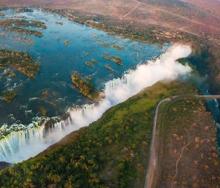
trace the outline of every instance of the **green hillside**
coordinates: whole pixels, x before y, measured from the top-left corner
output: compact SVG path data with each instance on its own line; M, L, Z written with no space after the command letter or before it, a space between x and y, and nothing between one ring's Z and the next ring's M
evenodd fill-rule
M143 187L145 178L151 138L153 114L156 104L163 98L170 95L194 92L190 87L180 83L174 83L170 84L158 84L142 92L136 96L131 98L125 102L112 108L105 113L102 118L88 127L82 129L67 136L61 141L36 157L13 167L5 169L0 172L0 187L5 188L33 187L40 188L50 187L81 188L94 188L98 187L103 188L107 187L116 188Z

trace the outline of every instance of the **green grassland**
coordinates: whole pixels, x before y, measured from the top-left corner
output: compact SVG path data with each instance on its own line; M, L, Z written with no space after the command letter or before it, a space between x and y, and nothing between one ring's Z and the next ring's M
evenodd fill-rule
M149 152L152 129L152 122L156 105L161 99L170 96L186 93L192 93L196 92L193 88L185 83L175 83L170 84L160 83L143 91L125 102L112 108L105 113L102 118L92 124L88 127L72 133L59 142L40 154L36 157L24 162L5 169L0 172L0 184L2 188L18 187L52 187L97 188L105 188L109 187L116 188L143 187L145 179L147 163L149 156Z

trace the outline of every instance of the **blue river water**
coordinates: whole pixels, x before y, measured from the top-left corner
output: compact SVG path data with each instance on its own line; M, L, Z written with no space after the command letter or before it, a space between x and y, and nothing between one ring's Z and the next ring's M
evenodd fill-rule
M7 31L0 27L0 49L18 50L19 51L28 52L40 66L40 70L33 80L27 78L19 73L17 73L15 78L6 78L3 74L5 70L0 70L0 92L7 90L14 90L18 96L10 103L6 103L0 99L0 126L4 124L22 124L26 125L37 119L35 118L43 116L40 111L44 110L44 116L50 117L62 115L70 107L74 105L78 105L91 102L78 92L78 90L72 86L71 79L71 73L77 71L84 77L90 78L96 89L101 91L107 81L120 77L129 69L133 69L139 64L155 58L165 51L169 45L167 44L162 45L150 44L138 41L134 41L116 36L111 35L105 32L79 24L73 22L58 15L35 9L31 12L17 12L13 9L3 10L4 16L0 16L0 20L9 18L13 18L31 20L39 20L45 23L47 27L46 29L36 29L44 34L42 37L30 36L25 36L21 34ZM123 63L122 65L118 65L104 58L105 55L120 57ZM97 62L91 67L84 63L92 60ZM44 93L48 93L46 97L42 97Z

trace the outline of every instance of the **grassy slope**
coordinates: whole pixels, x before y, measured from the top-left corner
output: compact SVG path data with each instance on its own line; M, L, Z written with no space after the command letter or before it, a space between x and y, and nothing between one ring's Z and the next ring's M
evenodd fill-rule
M171 187L175 188L184 187L193 187L197 188L204 187L219 187L220 183L220 160L218 157L216 145L216 133L215 126L210 113L205 110L204 101L193 98L180 98L165 105L161 108L159 123L160 121L160 136L161 140L160 145L160 163L161 171L158 187L170 188Z
M173 83L170 85L162 84L158 84L151 88L142 92L136 96L121 104L112 108L104 114L102 118L87 128L82 129L69 135L60 142L34 158L10 168L4 170L0 172L0 187L75 187L80 187L84 188L89 187L123 187L127 188L132 187L143 187L145 176L145 168L147 164L148 155L151 137L152 125L152 121L155 105L163 97L179 93L191 92L191 90L182 84Z

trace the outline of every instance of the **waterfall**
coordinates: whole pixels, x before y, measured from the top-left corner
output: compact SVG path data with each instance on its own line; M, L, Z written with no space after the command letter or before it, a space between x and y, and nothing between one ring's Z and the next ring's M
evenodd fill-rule
M183 65L176 60L186 57L191 54L191 46L179 44L175 44L166 51L166 52L156 59L137 66L135 70L131 70L125 73L122 78L114 79L106 83L103 91L104 95L104 98L95 104L86 105L76 108L70 108L68 111L70 115L68 119L55 123L54 127L48 130L45 135L45 131L44 126L34 128L30 128L25 130L11 133L4 139L0 140L0 161L4 161L12 163L20 162L36 155L44 150L51 145L57 142L71 132L86 126L100 118L104 112L113 106L118 104L126 100L139 92L143 89L152 85L160 81L171 81L176 79L179 77L184 76L190 73L191 69L188 65Z

